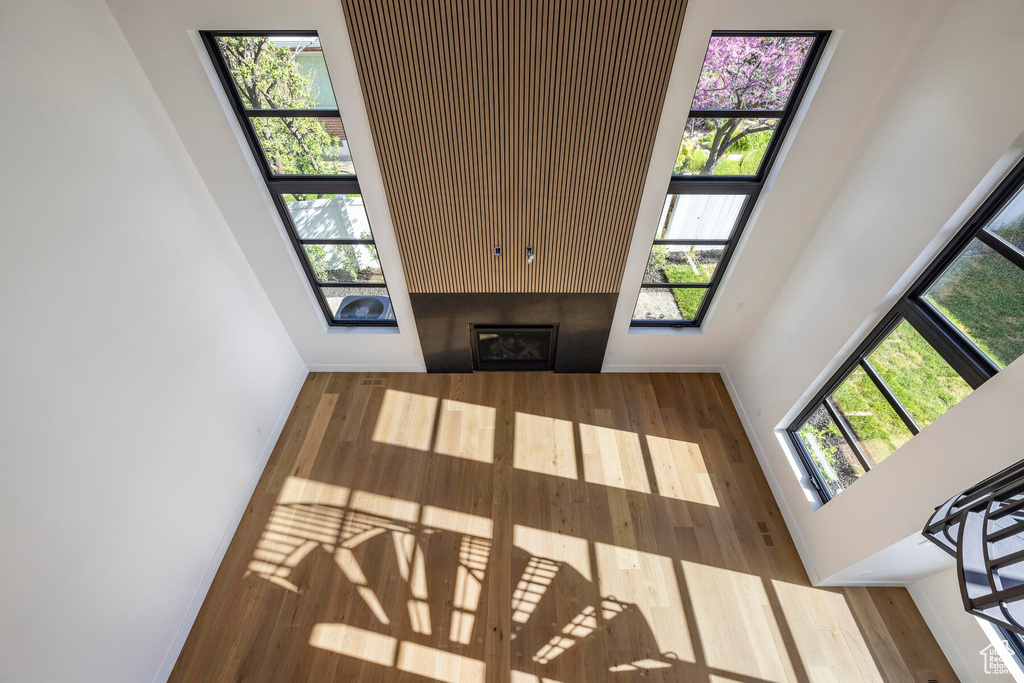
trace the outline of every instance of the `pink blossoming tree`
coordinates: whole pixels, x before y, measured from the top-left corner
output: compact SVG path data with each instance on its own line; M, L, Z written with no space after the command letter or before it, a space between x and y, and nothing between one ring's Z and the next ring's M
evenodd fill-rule
M687 124L675 173L713 174L728 151L750 135L774 130L777 118L746 118L739 112L754 110L783 111L788 100L813 39L804 37L715 36L710 41L691 108L695 110L734 110L737 115L724 118L691 118ZM767 146L767 136L762 136L763 146Z

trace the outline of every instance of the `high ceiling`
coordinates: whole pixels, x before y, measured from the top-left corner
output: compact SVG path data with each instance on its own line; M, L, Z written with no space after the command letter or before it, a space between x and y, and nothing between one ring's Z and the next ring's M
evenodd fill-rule
M506 0L465 0L410 2L399 0L342 0L406 278L411 292L618 292L643 190L686 4L670 0L517 2ZM527 264L526 247L534 247L535 261ZM499 245L504 255L492 255Z

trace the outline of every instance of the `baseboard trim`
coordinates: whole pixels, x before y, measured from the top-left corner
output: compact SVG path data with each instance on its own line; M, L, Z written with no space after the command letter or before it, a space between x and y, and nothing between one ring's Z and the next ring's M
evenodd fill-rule
M895 581L885 581L846 580L837 582L827 581L820 581L814 584L816 587L829 588L860 587L877 587L900 588L906 588L909 584L907 582Z
M613 373L713 373L720 374L724 373L724 367L719 365L627 365L605 364L602 368L602 372Z
M166 683L178 658L224 556L277 442L309 372L307 368L303 367L286 399L275 424L269 434L263 450L237 503L230 520L222 535L220 542L199 585L196 590L169 648L154 679L154 683Z
M946 628L934 605L919 582L908 584L907 589L925 622L953 669L964 683L970 681L977 683L977 679L956 642Z
M312 364L308 366L309 372L388 372L411 373L422 373L426 371L424 365L420 364L369 364L365 365L353 364Z
M780 495L780 489L774 470L768 464L766 453L759 440L734 384L726 367L722 366L721 375L732 402L737 411L745 432L778 506L795 545L811 584L816 586L821 584L821 578L814 564L807 546L798 526L795 522L789 503L785 496Z

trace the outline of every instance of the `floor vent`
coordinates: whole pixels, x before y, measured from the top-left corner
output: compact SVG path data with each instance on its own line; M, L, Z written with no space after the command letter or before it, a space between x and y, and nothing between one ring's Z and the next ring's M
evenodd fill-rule
M361 386L384 386L387 384L387 380L383 379L366 379L361 382Z

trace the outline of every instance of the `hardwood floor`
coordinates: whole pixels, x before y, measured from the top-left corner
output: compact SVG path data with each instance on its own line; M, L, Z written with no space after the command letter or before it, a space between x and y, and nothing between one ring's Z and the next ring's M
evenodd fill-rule
M812 589L723 384L717 374L602 375L502 374L315 374L309 375L171 676L171 680L532 682L665 681L922 681L957 681L905 589Z

